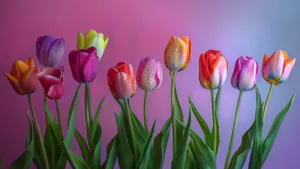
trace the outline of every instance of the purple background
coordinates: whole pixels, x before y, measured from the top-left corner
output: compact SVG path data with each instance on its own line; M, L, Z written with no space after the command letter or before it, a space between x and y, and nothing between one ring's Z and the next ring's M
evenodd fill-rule
M106 74L109 67L120 61L130 62L136 70L139 62L143 57L148 56L156 58L163 62L164 49L171 35L181 36L188 35L193 42L192 61L186 70L178 74L177 82L178 92L186 118L188 110L187 98L190 94L200 112L211 126L211 112L209 91L202 89L198 81L198 55L209 49L220 49L229 61L229 76L233 70L234 62L239 56L252 56L260 63L265 52L272 54L275 50L282 49L286 50L290 57L297 57L300 43L300 35L299 2L293 1L266 0L262 2L258 0L252 1L189 1L147 1L135 0L119 1L107 0L103 1L97 0L87 2L77 0L67 1L53 0L49 1L31 0L2 0L0 4L1 42L0 72L9 72L13 61L17 59L25 60L28 56L33 56L35 61L35 42L38 36L50 34L56 37L62 37L66 39L65 54L60 65L65 65L67 87L65 96L61 101L63 113L64 130L66 130L67 111L77 86L71 75L67 57L68 53L76 47L76 40L77 32L87 32L90 28L102 33L110 38L107 48L100 63L98 76L91 85L93 111L104 95L107 96L101 115L100 121L104 130L103 135L103 144L106 145L116 132L116 125L113 112L119 110L107 87ZM8 167L24 150L25 138L28 128L28 124L25 111L28 107L26 96L18 96L3 75L0 81L1 94L0 143L0 155L4 161L4 169ZM299 154L299 122L300 114L296 110L300 108L297 97L294 106L286 118L270 155L263 168L268 169L295 169L300 167ZM221 143L218 158L218 168L222 168L224 163L229 141L238 92L230 86L229 78L224 86L220 111ZM151 125L157 119L157 134L170 114L170 79L167 69L164 67L164 79L161 89L151 93L149 97L149 120ZM266 130L268 130L275 116L286 103L293 93L298 93L297 73L300 73L300 67L296 65L289 79L285 84L274 88L267 116ZM244 95L239 119L234 151L240 143L241 136L251 124L254 118L255 92L249 92ZM42 107L42 99L43 93L41 89L32 96L42 131L44 131L44 113ZM133 109L141 120L142 118L143 90L138 89L136 94L131 100ZM78 129L85 134L85 127L83 97L82 91L76 125ZM264 100L266 96L268 85L260 75L258 83ZM172 160L171 151L171 144L169 144L164 168L168 169ZM193 117L193 129L202 134L196 121ZM72 150L79 154L79 147L75 143ZM55 111L53 102L50 102L51 109Z

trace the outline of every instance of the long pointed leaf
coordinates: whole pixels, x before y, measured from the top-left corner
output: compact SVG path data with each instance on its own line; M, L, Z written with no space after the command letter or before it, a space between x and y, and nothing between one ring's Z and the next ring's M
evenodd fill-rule
M87 144L86 143L84 138L76 128L74 134L80 148L82 156L85 162L89 165L91 161L92 155Z
M118 143L117 136L115 136L110 142L107 147L107 158L105 162L102 167L102 168L107 169L114 169L114 166L116 161L118 150Z
M88 165L87 165L83 159L76 154L70 151L66 144L64 142L64 148L68 157L70 163L73 169L89 169Z

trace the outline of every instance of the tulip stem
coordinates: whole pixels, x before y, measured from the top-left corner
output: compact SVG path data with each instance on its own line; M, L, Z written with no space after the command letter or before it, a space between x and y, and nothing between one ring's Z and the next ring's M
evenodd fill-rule
M236 129L238 118L239 113L240 109L240 104L242 99L243 93L244 92L240 91L238 99L235 113L234 122L231 135L230 141L227 154L226 157L226 159L224 169L227 169L229 162L229 160L231 155L232 147L234 142L235 132L236 134Z
M136 164L138 163L138 159L137 155L138 157L137 150L137 146L135 137L134 132L131 116L131 114L130 116L131 112L129 102L130 101L126 100L124 102L125 108L127 112L125 113L128 121L129 127L129 132L131 136L132 146L134 155L135 163Z
M90 88L89 84L86 84L85 87L85 110L86 108L85 115L86 125L86 129L87 135L91 124L92 114L90 96Z
M42 160L44 161L45 169L49 169L49 166L48 159L44 144L40 129L35 113L32 102L32 99L31 94L28 94L28 100L31 111L33 117L34 123L34 128L35 128L38 139L38 141L41 147L41 152L43 157Z
M268 94L267 97L265 104L263 108L263 122L265 119L268 106L272 93L273 87L274 87L274 83L272 83L269 88Z
M144 101L144 123L146 132L149 133L148 125L147 114L147 107L148 93L150 92L146 91L145 90Z
M217 152L217 133L218 135L217 130L217 117L215 108L216 108L215 104L214 93L214 89L211 89L211 99L212 109L213 125L212 131L213 137L213 149L215 156Z
M57 100L55 100L57 114L58 122L59 125L61 130L62 130L62 124L61 117L61 113L59 105L59 101Z

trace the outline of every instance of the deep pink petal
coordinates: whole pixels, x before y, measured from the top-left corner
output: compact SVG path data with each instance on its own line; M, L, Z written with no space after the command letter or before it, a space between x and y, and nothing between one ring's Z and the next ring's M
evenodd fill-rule
M46 94L49 99L57 100L61 98L62 98L62 97L64 94L64 84L60 83L61 84L52 85L49 89L49 90Z

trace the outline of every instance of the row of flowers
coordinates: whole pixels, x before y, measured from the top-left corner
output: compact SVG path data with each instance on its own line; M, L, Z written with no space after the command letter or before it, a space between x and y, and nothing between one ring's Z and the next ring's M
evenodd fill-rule
M69 63L73 77L79 85L69 110L68 132L64 139L61 129L60 111L58 102L63 96L65 92L64 77L64 66L58 66L64 54L65 39L61 38L55 38L49 35L38 38L36 44L36 53L38 61L46 68L41 70L35 66L32 57L25 61L18 60L14 62L10 73L5 73L15 92L21 95L28 95L33 120L29 117L30 126L29 137L25 153L12 164L11 168L22 168L31 164L32 159L38 168L64 168L67 158L73 168L113 168L117 157L121 169L126 168L162 168L171 124L173 136L173 155L172 168L202 168L208 165L211 169L216 168L216 158L220 141L218 119L218 109L220 101L221 89L226 80L228 73L228 61L219 50L209 50L199 56L199 81L202 87L211 91L213 124L212 132L190 99L190 113L188 123L184 126L183 113L177 96L176 81L176 73L185 70L188 66L191 60L192 42L187 36L181 37L172 36L167 45L164 54L164 62L169 71L172 78L171 90L172 110L171 116L159 134L155 138L152 146L153 135L155 128L155 122L149 131L147 116L147 101L148 93L160 87L163 80L163 71L162 64L156 59L147 57L141 60L136 75L131 64L124 62L119 62L107 71L107 80L110 91L120 106L120 114L116 116L118 132L107 147L107 159L101 165L101 136L102 130L98 118L104 99L100 103L94 116L92 112L89 84L97 77L98 63L102 57L108 43L108 37L91 29L85 36L79 32L77 39L77 49L69 52ZM250 160L249 168L261 168L267 157L255 154L257 148L264 152L262 147L264 139L260 138L260 144L255 141L251 147L252 139L256 140L264 129L258 128L263 122L266 112L272 89L269 91L267 99L263 107L258 89L257 88L256 120L244 136L240 147L232 157L231 154L237 122L239 108L243 92L253 90L256 86L256 82L259 71L259 65L252 57L242 56L236 60L234 70L231 76L231 85L240 91L233 128L232 134L224 168L242 168L244 164L244 159L252 147L251 159L262 158L262 160ZM290 59L285 51L279 49L270 57L265 53L262 65L262 76L270 85L270 89L284 82L288 79L296 60L295 58ZM42 84L45 93L44 106L46 113L46 134L42 137L33 107L31 96L38 88ZM86 85L85 96L86 113L85 111L87 142L75 127L76 110L81 84ZM144 123L140 122L131 109L129 100L135 94L137 86L145 91L144 108ZM195 132L190 127L192 112L194 114L205 135L205 141ZM82 158L70 151L71 141L74 134L82 151ZM55 100L57 111L58 120L55 120L47 105L47 99ZM293 96L283 114L287 113L294 98ZM216 99L214 89L218 89ZM274 122L278 127L282 123ZM189 143L188 137L193 138ZM35 148L33 144L39 145ZM271 138L275 140L276 136Z

